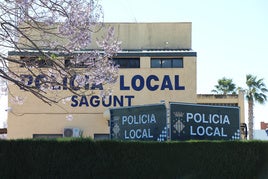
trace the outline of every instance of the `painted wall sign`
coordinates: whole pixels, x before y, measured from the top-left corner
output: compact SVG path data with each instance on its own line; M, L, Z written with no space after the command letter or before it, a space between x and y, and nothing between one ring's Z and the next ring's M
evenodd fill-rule
M111 107L124 106L124 103L126 103L128 107L132 105L132 101L134 98L135 97L131 95L127 95L123 96L124 95L116 96L112 95L105 98L107 99L102 98L97 95L87 96L84 95L82 96L73 95L71 98L71 106L74 107L100 107L98 106Z
M179 75L174 75L174 77L173 77L169 75L163 75L163 77L161 78L155 75L149 75L148 77L144 77L140 75L134 75L131 80L130 84L128 85L125 84L125 80L123 75L120 75L120 90L128 90L132 89L135 91L140 91L144 89L148 89L149 91L164 90L185 90L185 88L184 86L180 86L179 79Z
M104 99L96 95L88 96L81 96L73 95L71 98L71 107L101 107L99 106L108 107L115 107L132 106L135 96L130 92L134 91L141 92L144 90L152 91L164 91L162 90L172 91L185 90L185 86L180 84L180 75L158 75L151 74L145 76L139 75L135 75L128 80L127 81L124 75L120 75L118 85L120 91L125 91L129 92L129 95L112 95ZM89 83L85 84L85 86L81 87L77 85L75 80L75 76L73 76L69 79L66 77L62 79L62 86L51 86L51 90L66 90L69 88L75 91L80 89L91 90L103 90L103 85L101 84L89 86ZM22 80L25 84L29 86L33 86L39 89L42 88L42 81L45 76L41 75L34 77L31 75L22 74L21 76ZM84 77L88 80L88 75Z
M163 141L167 140L167 132L166 113L166 109L164 104L157 104L153 105L134 106L130 107L114 108L110 109L111 118L110 119L110 139L126 140L130 140Z
M192 139L203 140L235 140L240 139L239 111L239 107L232 107L201 105L194 104L178 103L170 103L170 118L171 140L188 140Z
M134 75L129 82L126 82L125 77L124 75L120 75L119 79L120 89L121 90L129 90L140 91L146 89L150 91L163 90L185 90L185 87L180 85L180 79L179 75L169 76L171 75L164 75L160 77L159 77L155 75L149 75L146 77L144 77L140 75ZM54 90L67 90L69 86L72 90L78 90L82 88L86 90L102 90L103 88L102 84L91 86L91 87L87 84L86 83L84 87L78 87L75 82L76 76L73 76L69 79L66 77L62 79L62 89L61 87L57 88L51 88ZM43 75L39 75L34 78L32 75L26 75L24 74L19 76L21 76L23 82L29 86L34 86L39 89L39 87L40 89L42 84L41 80L42 80L46 77ZM85 74L85 79L89 79L90 78L86 75Z

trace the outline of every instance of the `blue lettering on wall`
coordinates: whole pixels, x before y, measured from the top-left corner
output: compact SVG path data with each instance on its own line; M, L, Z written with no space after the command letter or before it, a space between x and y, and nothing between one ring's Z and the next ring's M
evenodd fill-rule
M179 75L175 75L175 90L185 90L185 86L180 86L179 79Z
M109 95L108 100L102 99L104 100L102 102L104 107L108 107L111 106L112 102L112 96L110 96ZM105 98L107 99L107 97ZM108 102L107 103L107 101L108 101Z
M123 96L119 96L118 98L118 96L114 96L114 103L113 104L115 107L118 102L119 106L123 106L124 102L123 104L124 100L123 102ZM119 97L120 97L120 98L119 99Z
M160 77L156 75L150 75L145 77L141 75L135 75L129 80L125 82L125 75L119 75L119 86L120 90L124 91L138 91L147 90L151 91L162 90L185 90L185 86L180 85L180 75L161 75ZM71 107L97 107L101 105L104 107L119 107L127 105L127 106L131 106L135 96L131 95L127 95L109 96L105 98L102 98L96 95L88 96L84 96L86 95L81 96L73 95L71 98ZM66 76L62 78L62 87L55 82L55 87L52 82L51 89L56 90L66 90L69 88L72 90L78 90L82 89L89 90L102 90L104 89L102 84L93 84L90 86L88 82L82 87L77 84L75 78L77 77L74 75L69 80ZM34 78L32 75L21 75L22 82L26 85L30 86L33 85L38 89L46 82L45 75L39 75ZM89 76L85 75L85 79L89 81ZM20 88L23 89L23 87Z
M84 105L86 105L88 107L89 106L86 96L81 96L81 99L79 105L80 107Z
M28 86L32 85L33 81L33 77L30 75L20 75L20 79L21 78L23 83ZM19 88L24 89L22 87Z
M130 85L126 84L125 83L124 75L120 75L120 90L129 90L133 89L135 91L140 91L146 88L150 91L163 90L185 90L185 86L181 86L180 84L179 75L174 75L173 77L169 75L164 75L162 79L155 75L150 75L146 78L140 75L134 75L131 80L131 84Z
M52 82L52 90L61 90L61 86L57 84L56 79L56 78L53 74L51 77L52 81L53 79L54 85Z
M170 90L173 90L173 87L169 76L168 75L164 75L163 81L161 86L161 90L165 90L166 88Z
M120 78L120 90L130 90L130 87L128 86L124 86L125 82L124 81L124 76L122 75L121 74L119 80Z
M131 106L132 105L131 101L132 103L132 99L134 99L134 96L128 95L130 96L126 95L125 98L126 98L128 103L127 102L127 106Z
M140 75L136 75L132 78L131 82L132 88L136 91L141 91L144 87L144 78Z
M90 89L93 90L97 90L95 89L102 90L103 90L103 85L101 84L95 85L97 84L93 84Z
M179 75L173 75L175 76L168 75L164 75L162 79L159 77L155 75L150 75L146 77L144 77L140 75L134 75L128 83L125 82L125 77L124 75L120 75L119 80L119 84L120 90L125 91L123 90L131 91L129 90L140 91L146 89L150 91L163 90L185 90L185 86L181 86L180 83L180 79ZM102 90L104 89L102 84L92 84L90 87L88 82L83 87L79 87L75 80L76 76L75 75L68 79L66 78L68 77L63 77L62 80L62 87L63 91L68 89L68 83L71 90L79 90L83 88L83 89L88 90ZM34 84L36 88L40 88L42 84L46 83L45 82L45 76L43 75L39 75L35 78L31 75L21 75L22 82L26 85L30 86ZM51 89L58 90L62 89L59 86L54 88L52 83ZM89 76L85 75L86 80L89 80Z
M89 90L89 83L86 83L84 87L86 89L84 90ZM87 75L85 75L85 80L88 81L89 81L89 76Z
M83 106L87 107L91 106L92 107L98 107L101 105L105 107L123 107L126 102L128 107L132 105L132 99L134 99L134 96L127 95L125 96L108 96L110 97L105 99L96 95L90 96L84 96L86 95L81 96L73 95L71 98L71 106L74 107L83 107Z
M72 104L71 102L71 106L73 107L77 107L78 105L78 98L77 100L78 96L74 95L71 97Z
M93 107L98 107L100 103L99 97L100 98L99 96L92 95L94 96L91 96L90 101L90 105Z
M45 75L38 75L35 80L35 84L36 88L40 89L42 82L43 84L42 79L45 78Z
M73 91L74 89L75 91L80 89L80 87L76 86L75 87L75 82L76 76L72 76L70 80L70 87Z
M150 91L154 91L158 89L159 87L159 85L155 84L153 87L152 83L152 79L154 81L159 81L159 78L155 75L152 75L148 76L148 77L146 81L146 85L147 87Z

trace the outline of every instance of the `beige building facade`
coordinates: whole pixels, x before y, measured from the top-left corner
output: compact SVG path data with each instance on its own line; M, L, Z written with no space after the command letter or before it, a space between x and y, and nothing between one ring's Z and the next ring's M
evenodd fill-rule
M8 133L8 139L44 137L62 137L66 129L74 128L78 129L83 137L101 138L109 136L109 126L108 121L104 114L107 109L116 107L151 104L161 103L165 102L167 107L169 102L179 102L204 104L240 106L240 123L244 122L244 98L243 94L223 96L217 95L197 95L197 53L191 49L191 44L192 40L191 31L192 25L188 22L183 23L115 23L105 24L115 26L115 33L122 42L122 49L114 59L116 63L120 65L118 81L114 85L112 95L108 97L104 100L98 95L100 91L97 87L92 96L80 96L69 94L62 89L61 93L67 96L70 95L70 100L65 103L54 104L50 106L44 103L31 94L20 89L12 85L9 86L10 92L9 94ZM34 51L28 52L13 52L8 53L10 57L19 60L23 57L38 56ZM22 96L26 99L23 104L14 104L11 100L13 96ZM25 73L21 67L12 67L18 69L18 73ZM94 43L91 48L95 48Z

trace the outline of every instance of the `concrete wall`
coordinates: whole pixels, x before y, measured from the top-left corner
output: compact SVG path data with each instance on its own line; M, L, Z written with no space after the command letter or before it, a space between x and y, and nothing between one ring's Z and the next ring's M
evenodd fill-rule
M91 49L98 49L98 47L95 43L96 39L102 39L102 36L106 37L107 29L111 26L113 26L115 30L115 38L122 42L122 49L136 50L137 49L191 49L191 30L192 24L189 22L183 22L179 23L174 23L105 23L101 29L96 33L92 33L92 44L86 48ZM61 42L62 44L66 43L66 40L52 35L48 35L41 37L38 31L29 27L26 33L29 35L38 46L42 48L45 41L54 41ZM20 45L22 48L35 49L35 47L25 39L21 37L20 41L21 43ZM58 33L58 28L51 28L52 33Z
M206 104L221 105L238 106L240 109L240 123L244 123L245 121L245 116L244 99L244 95L243 91L240 91L238 95L222 95L204 94L198 94L197 97L197 103L202 104Z
M106 26L113 26L115 29L115 34L122 43L122 48L125 49L191 49L191 23L187 22L183 23L119 23L121 24L116 23L106 24Z
M147 57L140 56L141 66L139 69L120 69L120 75L122 75L123 81L119 79L117 83L114 86L114 90L111 99L111 105L107 107L102 106L100 99L89 97L84 98L78 97L73 101L68 102L65 104L60 103L50 106L44 103L29 93L19 89L11 84L10 86L11 94L14 94L25 97L25 101L23 105L17 105L12 102L10 96L9 105L12 109L8 114L8 138L32 138L34 134L62 134L65 127L77 127L83 130L83 136L94 136L94 134L109 134L109 129L107 120L103 117L103 113L110 107L118 107L120 106L116 100L123 100L124 106L133 105L150 104L159 103L163 100L167 103L171 101L189 102L196 103L196 57L183 57L184 64L184 68L150 68L150 61L151 57L145 56ZM143 77L145 81L150 75L154 75L158 77L160 81L151 81L152 85L159 85L158 89L154 91L148 89L145 84L143 89L139 91L133 89L131 83L135 75L139 75ZM162 90L160 89L165 75L169 77L171 83L172 89L166 88ZM174 86L178 85L186 88L183 90L176 90ZM60 94L66 96L71 95L64 91L60 91ZM73 115L73 120L67 120L65 116ZM125 87L129 87L129 90L124 90L120 89L120 85ZM175 79L176 74L179 78L179 83ZM95 90L97 96L100 92L99 90ZM87 99L88 105L84 104ZM127 98L127 96L132 96L132 98ZM20 73L24 73L22 69ZM105 104L109 104L109 101Z

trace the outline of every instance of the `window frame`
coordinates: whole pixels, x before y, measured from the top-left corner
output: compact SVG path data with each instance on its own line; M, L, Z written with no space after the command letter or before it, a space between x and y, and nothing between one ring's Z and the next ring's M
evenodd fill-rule
M118 67L123 69L136 68L140 68L140 57L123 57L125 58L120 57L116 57L112 59L116 66L117 65L120 66ZM126 62L127 65L123 65L123 68L120 64L120 60L122 62Z
M150 59L150 68L184 68L184 64L183 57L179 57L165 58L156 58L154 57ZM174 66L174 62L175 60L179 60L181 61L181 65L179 66ZM171 62L169 66L166 67L164 66L163 65L165 61ZM158 62L159 66L156 66L152 64L156 64L155 62L156 60L160 61Z
M21 56L20 59L20 67L22 68L26 67L30 67L33 66L31 67L45 68L49 68L53 66L53 61L51 59L47 58L43 59L45 58L34 56L28 56L30 57L25 56Z

